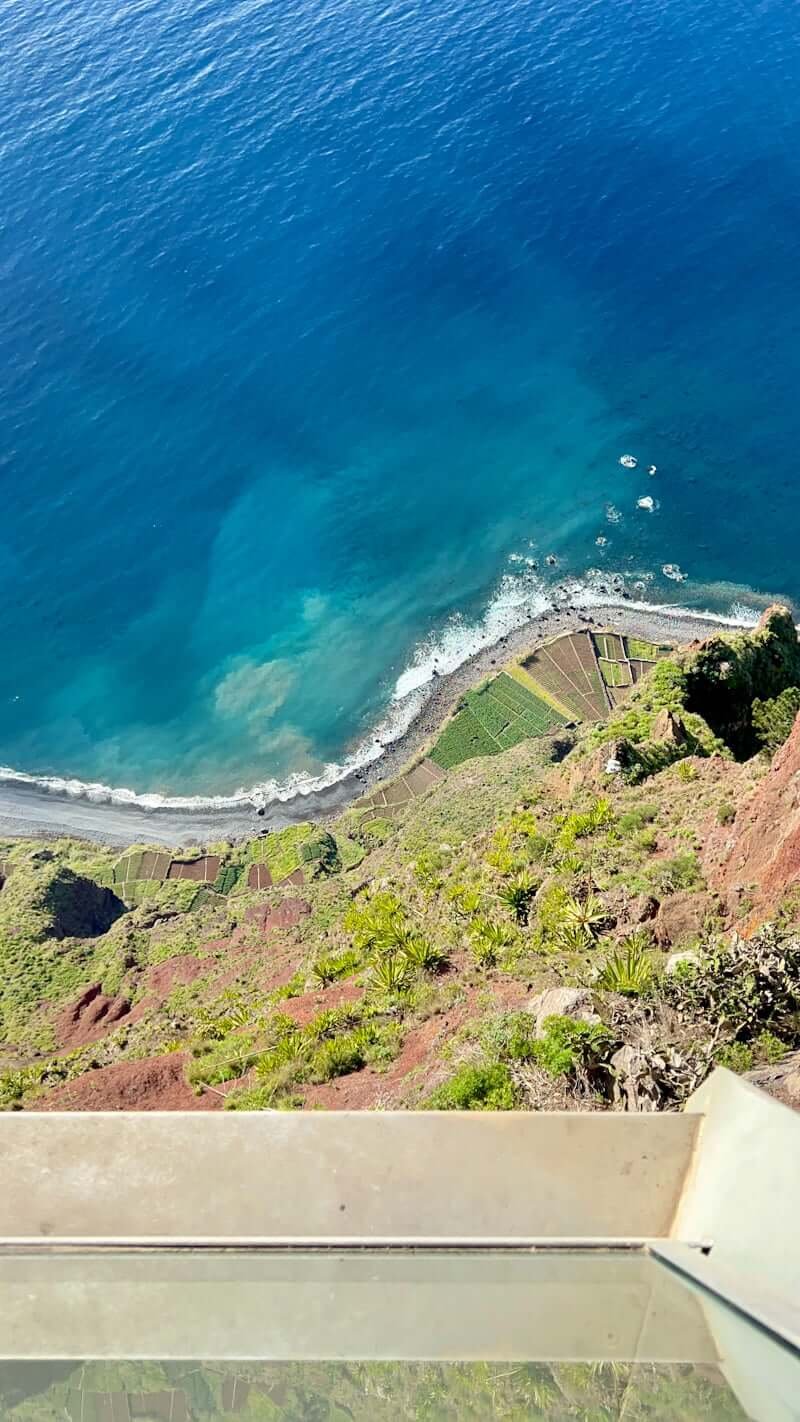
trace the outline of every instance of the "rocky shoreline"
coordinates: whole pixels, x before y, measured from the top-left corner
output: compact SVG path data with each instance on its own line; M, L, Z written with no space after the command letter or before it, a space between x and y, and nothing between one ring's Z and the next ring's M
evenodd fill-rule
M383 748L379 758L328 787L299 794L288 800L272 802L259 810L249 802L228 808L154 808L94 801L49 791L21 782L0 783L0 835L27 837L75 837L121 847L140 842L179 848L252 836L267 828L279 828L308 819L322 820L336 815L377 784L395 776L434 736L463 694L509 660L533 649L538 643L567 631L588 627L605 628L659 642L686 644L719 629L719 622L707 615L630 607L621 602L590 610L555 608L505 635L499 642L482 650L450 673L435 678L424 705L405 734Z

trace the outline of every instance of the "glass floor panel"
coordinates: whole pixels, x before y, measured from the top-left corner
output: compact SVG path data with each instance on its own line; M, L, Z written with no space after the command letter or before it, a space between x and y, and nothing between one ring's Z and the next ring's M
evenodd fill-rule
M774 1422L798 1416L792 1399L800 1399L798 1357L745 1318L645 1253L620 1251L318 1252L99 1251L0 1253L0 1415L16 1422L206 1422L219 1418L312 1422L388 1422L397 1419L579 1419L584 1422L612 1419L755 1419Z

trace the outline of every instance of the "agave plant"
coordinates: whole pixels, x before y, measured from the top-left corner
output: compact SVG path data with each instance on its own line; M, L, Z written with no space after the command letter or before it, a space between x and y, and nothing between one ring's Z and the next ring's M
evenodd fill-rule
M352 973L360 964L360 956L357 951L350 950L331 955L323 955L317 958L311 966L310 975L314 985L324 989L335 981Z
M375 958L370 969L369 985L374 991L384 994L401 993L408 984L409 966L405 955L398 951L395 952L386 952Z
M266 1081L278 1070L283 1067L300 1065L310 1059L312 1044L309 1038L306 1038L299 1028L294 1033L285 1037L272 1048L263 1054L257 1061L255 1070L258 1081Z
M495 966L497 962L498 950L491 942L483 938L472 939L471 948L472 956L477 966L488 969Z
M556 948L566 953L582 953L593 947L595 942L594 935L586 928L579 924L564 922L559 927L554 936Z
M446 891L446 896L452 904L455 911L460 917L471 918L478 912L481 902L481 894L478 888L458 882L449 887Z
M411 968L430 973L441 972L447 964L447 954L441 949L433 944L421 934L411 931L405 935L400 948L407 963Z
M351 932L356 949L384 948L393 946L406 924L405 910L396 896L390 892L383 892L375 895L364 903L351 905L344 919L344 926Z
M642 941L642 936L637 934L629 937L607 958L597 979L598 987L628 996L637 996L647 991L651 985L654 977L654 968Z
M590 893L583 901L571 896L564 902L563 917L565 924L577 927L595 937L600 927L608 916L601 900Z
M494 966L502 950L514 940L508 925L490 919L479 919L473 926L470 934L472 955L479 966L486 967Z
M315 1041L320 1041L336 1036L340 1031L354 1029L362 1020L364 1013L360 1003L343 1003L336 1007L326 1009L319 1013L306 1027L306 1034Z
M535 895L537 886L535 880L525 873L519 873L499 889L498 898L510 908L514 914L518 923L523 924L527 923L531 903Z
M539 831L536 817L533 811L529 809L519 809L512 814L509 821L509 827L514 833L530 837L536 835Z
M310 976L315 987L324 989L333 983L339 975L339 970L332 956L325 956L315 960L311 967Z

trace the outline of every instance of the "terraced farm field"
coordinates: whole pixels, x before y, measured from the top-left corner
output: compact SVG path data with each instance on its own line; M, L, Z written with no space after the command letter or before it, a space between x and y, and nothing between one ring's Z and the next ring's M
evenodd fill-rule
M606 688L628 688L634 683L630 666L627 662L613 661L600 657L597 662Z
M544 699L504 671L485 686L465 696L464 705L447 725L430 754L430 759L442 769L449 769L468 759L478 756L498 754L525 739L546 734L564 724L567 718Z
M381 786L370 794L357 802L355 808L363 811L394 809L409 802L442 778L442 768L427 757L411 770L387 785Z
M278 883L301 870L303 860L302 847L315 834L315 826L310 823L302 823L279 832L267 835L252 842L248 849L248 857L252 864L267 865L273 883Z
M588 633L572 633L543 646L522 664L533 682L568 710L571 718L577 720L598 720L608 713L609 705L593 646Z
M599 658L614 662L626 660L626 652L623 638L617 633L594 633L592 639Z
M626 636L625 641L627 654L629 659L652 663L669 654L672 648L665 644L657 644L641 639Z

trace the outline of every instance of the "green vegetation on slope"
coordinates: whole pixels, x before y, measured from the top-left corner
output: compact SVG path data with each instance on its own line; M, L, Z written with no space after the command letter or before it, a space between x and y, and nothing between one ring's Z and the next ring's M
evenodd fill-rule
M64 1080L76 1091L95 1069L180 1051L186 1086L233 1108L427 1103L440 1109L677 1106L718 1060L743 1070L800 1043L800 959L795 900L788 896L777 927L767 926L744 942L729 937L729 907L706 886L700 850L763 773L764 757L744 763L693 705L705 704L696 651L662 660L607 721L579 732L524 739L503 752L501 720L529 701L526 688L505 675L467 698L494 750L484 758L470 757L384 818L352 810L328 826L302 825L240 845L213 845L205 862L210 881L139 879L134 874L164 872L166 856L142 846L121 857L73 842L0 845L6 881L0 892L0 1103L19 1107ZM732 640L740 666L769 655L773 696L750 698L753 677L738 677L743 701L727 707L730 725L748 725L770 751L787 734L797 693L777 684L793 665L782 620L772 618L779 649L762 633ZM249 879L252 865L268 865L273 881L301 869L303 885L263 888ZM605 772L611 755L620 757L621 775ZM541 994L568 989L553 1005ZM691 955L669 967L675 949Z
M548 703L504 672L482 687L466 694L463 705L443 730L430 754L430 758L443 769L451 769L471 757L500 754L529 737L542 736L564 724L565 719Z

